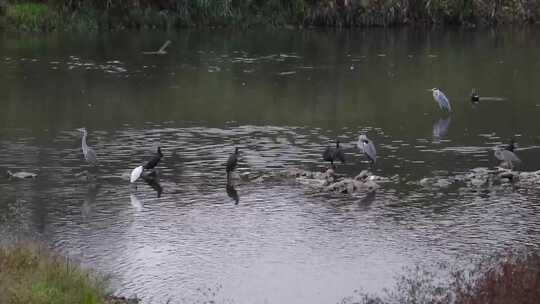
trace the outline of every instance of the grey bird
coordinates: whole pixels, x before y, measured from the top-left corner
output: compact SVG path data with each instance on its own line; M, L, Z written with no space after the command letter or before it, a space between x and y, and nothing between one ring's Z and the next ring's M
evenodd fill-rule
M229 157L226 163L227 181L229 182L230 177L230 173L235 170L236 166L237 166L239 151L238 147L235 147L235 151Z
M362 134L361 136L360 134L357 144L358 148L369 158L372 163L376 163L377 154L376 149L372 140L369 139L366 135Z
M515 164L516 165L521 163L521 161L514 152L508 150L503 148L497 147L494 152L495 157L499 160L504 164L505 164L511 169L513 169Z
M451 107L449 99L446 96L442 91L436 88L432 88L434 89L428 90L432 92L433 96L434 99L442 110L447 110L445 111L451 112Z
M82 149L85 160L91 165L96 166L98 161L96 153L92 148L87 145L87 136L88 134L86 128L81 128L77 130L81 132L82 132L83 136L82 137Z

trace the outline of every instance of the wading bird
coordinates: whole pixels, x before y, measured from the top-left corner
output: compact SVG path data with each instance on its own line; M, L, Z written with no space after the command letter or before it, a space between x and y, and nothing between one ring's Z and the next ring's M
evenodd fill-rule
M332 149L329 145L325 150L322 155L324 161L328 161L331 162L331 165L334 170L335 168L334 161L338 161L337 160L341 161L341 163L345 163L346 162L344 153L341 148L339 140L337 140L336 143L336 147Z
M376 162L377 154L375 147L373 143L366 135L362 134L361 136L360 134L357 144L358 148L370 159L371 163L375 163Z
M501 161L509 167L507 168L513 169L515 165L521 163L521 161L513 152L503 148L497 147L494 152L495 157Z
M234 171L237 165L238 159L239 151L238 147L235 147L235 151L229 157L226 163L227 183L229 183L230 177L230 173Z
M77 130L83 133L82 140L82 149L85 160L90 164L94 166L97 165L97 156L95 152L92 148L88 146L86 141L87 137L87 132L86 127L85 129L84 127Z
M130 178L130 182L133 183L139 178L145 169L148 170L154 169L155 167L160 161L163 156L162 152L160 147L158 145L157 152L145 165L139 166L132 170Z
M445 111L451 112L451 107L450 103L448 99L443 92L436 88L434 88L430 90L433 94L433 97L434 99L442 110L447 110Z

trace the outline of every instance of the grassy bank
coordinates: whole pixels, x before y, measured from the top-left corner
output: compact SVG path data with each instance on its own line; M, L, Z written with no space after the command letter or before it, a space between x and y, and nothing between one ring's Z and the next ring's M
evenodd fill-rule
M54 254L44 248L35 245L25 244L0 248L0 303L19 304L75 304L124 303L107 297L106 288L102 280L92 276L86 271L65 259Z
M308 27L312 26L335 27L348 27L443 24L470 26L504 24L536 23L540 15L540 0L155 0L124 0L112 1L80 0L28 1L0 0L0 24L5 28L32 31L69 30L104 30L153 28L160 29L168 29L184 27L228 26L241 27L263 26L278 27L289 26Z

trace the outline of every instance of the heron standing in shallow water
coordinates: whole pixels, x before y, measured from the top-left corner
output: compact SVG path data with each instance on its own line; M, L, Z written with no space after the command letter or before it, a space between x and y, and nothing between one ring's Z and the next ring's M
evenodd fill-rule
M324 161L330 161L331 163L332 169L335 169L334 161L338 160L342 162L340 163L344 163L346 162L344 153L341 148L339 140L337 140L336 143L336 147L332 148L328 146L322 155Z
M377 154L376 149L373 143L366 135L363 134L359 136L359 139L357 143L358 148L369 158L372 164L376 162Z
M494 153L495 157L501 161L502 161L502 163L507 165L509 169L513 169L515 165L521 163L521 161L514 152L510 151L505 148L496 147Z
M144 170L150 170L155 168L160 161L163 156L162 152L160 147L158 145L157 151L154 155L145 165L139 166L132 170L130 178L130 182L133 183L140 177Z
M92 148L87 145L87 133L88 135L86 128L81 128L77 130L81 132L82 132L83 136L82 137L82 149L85 160L91 165L96 166L98 161L97 162L97 157L96 153Z
M445 111L451 112L451 107L450 103L448 99L442 91L436 88L432 88L434 89L428 90L432 92L433 96L434 99L442 110L447 110Z

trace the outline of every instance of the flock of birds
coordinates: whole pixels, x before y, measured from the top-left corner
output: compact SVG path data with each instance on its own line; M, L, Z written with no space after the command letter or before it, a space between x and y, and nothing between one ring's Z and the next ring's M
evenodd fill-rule
M150 177L157 174L154 169L160 162L163 156L161 147L157 147L157 152L147 161L142 165L138 166L131 171L130 178L130 183L135 183L140 177ZM514 152L515 148L515 140L512 138L509 145L502 148L497 147L494 152L495 157L504 163L511 169L514 165L521 162ZM358 139L357 146L369 160L373 165L377 159L377 153L374 142L368 138L366 134L361 134ZM328 146L322 155L322 160L330 162L332 169L335 169L334 161L346 162L345 154L341 147L338 139L335 147ZM91 165L97 165L98 162L96 153L87 143L88 132L84 127L79 129L82 134L82 150L85 160ZM449 112L453 111L449 100L443 92L436 88L428 90L432 92L434 99L442 110ZM229 156L225 165L225 169L227 176L227 185L230 186L230 175L237 167L240 148L236 147L233 153ZM471 101L476 102L481 99L474 90L471 94Z
M504 164L508 168L513 169L515 165L521 163L521 161L514 152L515 148L515 139L511 137L509 145L502 147L496 147L494 151L494 156ZM364 134L360 135L356 146L362 151L372 164L376 162L377 154L374 143ZM341 150L339 139L336 142L336 147L334 148L328 146L322 155L323 160L330 162L332 168L335 169L334 161L340 161L341 163L345 163L345 155L342 149ZM446 111L449 113L452 111L451 105L449 100L441 90L437 88L427 90L432 92L434 99L439 106L441 110ZM478 94L475 89L473 89L470 96L471 102L475 103L480 101L482 99ZM501 98L489 97L485 99L496 100L504 100Z
M142 165L138 166L131 171L130 178L130 183L135 183L141 176L145 177L149 177L157 174L154 170L157 165L159 164L163 156L163 154L159 145L155 154L147 161ZM95 166L98 164L97 154L87 143L87 139L88 133L86 128L82 128L78 129L82 134L82 139L81 145L83 154L85 159L90 165ZM239 149L240 148L236 147L234 152L230 155L226 163L227 183L228 185L230 181L230 173L236 169L238 161Z

